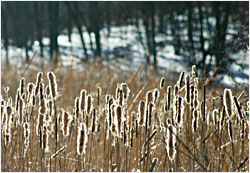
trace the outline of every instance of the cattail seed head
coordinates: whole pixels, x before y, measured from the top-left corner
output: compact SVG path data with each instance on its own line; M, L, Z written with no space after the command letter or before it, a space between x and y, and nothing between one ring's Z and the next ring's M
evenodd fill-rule
M73 119L72 115L71 115L67 112L63 110L62 117L62 126L63 136L69 136L69 130L71 122Z
M154 104L157 103L158 99L160 95L160 93L158 89L156 88L154 89L153 98L154 98L153 101Z
M153 92L152 91L148 91L146 94L146 106L148 106L148 104L152 101L153 103Z
M165 78L163 76L160 81L160 89L163 90L165 85Z
M40 71L37 75L36 81L36 85L35 88L36 86L35 91L35 96L37 96L39 91L40 83L44 82L43 81L43 73L41 72Z
M87 142L88 138L87 132L87 128L85 123L80 123L78 127L77 143L77 151L78 155L81 155L86 153Z
M224 124L225 114L226 114L225 107L224 105L221 112L220 120L220 124L219 129L221 131Z
M127 100L129 96L130 90L127 84L128 83L123 83L119 86L121 86L121 89L124 94L124 99Z
M193 65L192 68L192 78L194 79L196 76L196 65Z
M237 114L241 121L243 118L241 110L240 104L237 98L235 97L233 97L234 101L238 114Z
M223 103L225 107L227 116L230 118L232 117L233 111L233 102L232 93L230 89L225 89L224 92Z
M179 87L180 86L176 85L174 87L174 96L177 96L179 92Z
M87 97L87 104L86 109L86 113L89 115L92 110L93 104L92 106L93 99L91 95L89 94Z
M25 78L21 78L19 86L20 90L20 95L22 95L24 93L25 89Z
M194 109L192 115L192 131L195 132L196 132L196 131L198 127L199 112L197 109Z
M115 115L117 119L117 123L116 126L118 129L118 137L121 137L122 127L122 107L120 105L116 105L115 110Z
M146 120L145 115L145 101L143 100L141 100L138 107L139 117L139 125L141 125L141 126L145 124L145 118Z
M96 117L97 119L96 113L96 109L94 108L92 112L92 117L91 128L91 132L94 133L95 133L97 129L96 128L96 121L97 123Z
M83 89L84 90L81 90L80 94L80 98L79 103L80 101L79 105L80 107L79 108L81 112L85 110L85 104L86 106L85 102L86 104L86 99L87 91Z
M101 93L101 87L99 85L97 88L97 105L99 106L100 105Z
M148 114L147 117L148 115L148 127L150 127L152 123L152 118L154 105L153 102L150 102L148 105L148 110L147 108L148 112L147 110Z
M181 73L179 80L177 83L177 84L179 87L180 89L182 86L183 81L184 79L185 73L184 69Z
M185 96L185 100L187 104L190 104L190 78L188 74L185 79L185 83L186 85L185 89L186 91Z
M119 90L118 97L118 104L121 106L125 105L124 104L124 94L122 90Z
M166 147L167 151L170 161L173 161L175 159L176 153L176 148L175 150L176 144L176 138L174 134L176 134L176 129L173 125L169 125L167 129L167 135L165 143L166 143Z
M57 88L56 77L52 71L51 71L47 73L48 81L49 79L49 84L50 94L51 98L56 99L57 95Z
M195 88L194 85L191 85L190 88L190 104L191 102L190 107L193 108L194 108L194 92Z
M15 111L18 111L19 107L20 99L20 89L17 89L16 97L15 104Z
M74 113L75 119L78 119L79 115L79 110L80 112L79 107L80 107L79 104L79 97L77 97L75 98L74 109Z

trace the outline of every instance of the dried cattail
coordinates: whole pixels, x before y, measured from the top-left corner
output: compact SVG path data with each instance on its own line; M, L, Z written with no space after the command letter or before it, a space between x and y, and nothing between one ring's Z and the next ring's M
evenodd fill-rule
M152 123L152 117L154 105L151 101L148 105L148 107L147 111L148 115L147 114L148 118L148 127L150 127Z
M99 85L97 88L97 106L101 105L100 104L101 94L101 87Z
M93 99L91 95L89 94L87 97L87 104L86 109L86 113L89 115L92 110L93 104L92 106Z
M196 65L193 65L192 68L192 78L193 80L196 76Z
M87 91L83 89L84 90L81 90L80 94L80 98L79 103L80 101L79 105L80 107L79 108L81 112L85 110L85 104L86 106L85 102L86 104L86 99Z
M108 103L108 117L107 118L109 119L107 119L109 123L109 127L111 127L111 125L112 119L111 121L112 116L111 118L112 114L111 116L112 113L111 110L112 112L111 108L114 102L114 101L113 97L110 97Z
M232 97L234 98L234 102L236 106L236 107L240 120L244 119L243 118L240 105L237 98L236 97Z
M228 122L228 133L231 141L233 141L232 127L232 123L230 119Z
M62 113L63 111L62 116L62 126L63 136L69 136L69 130L71 122L73 119L72 115L71 115L67 112L63 110Z
M108 105L110 97L111 97L108 93L105 97L105 101L106 105Z
M42 127L46 122L45 119L45 114L41 114L39 113L38 115L36 129L36 133L39 137L40 135L42 132L41 133Z
M28 148L29 144L30 129L30 124L27 122L26 121L23 125L24 131L24 141L25 139L24 144L25 148Z
M120 84L118 82L116 90L116 99L118 99L120 91Z
M193 105L194 107L192 108L198 108L199 104L198 95L198 89L195 89L194 92L194 96Z
M117 105L114 104L112 105L111 106L111 112L110 113L111 117L109 121L111 125L110 124L110 129L113 135L116 136L117 136L118 132L118 125L117 127L118 122L116 121L118 121L116 116L115 113L115 106Z
M38 95L39 87L40 87L40 83L44 82L43 81L43 73L41 72L40 71L37 75L36 82L35 95L36 97Z
M153 98L154 98L153 101L154 104L157 103L159 96L160 98L160 93L158 89L156 88L154 89Z
M124 94L122 90L119 90L118 97L118 104L121 106L125 105L124 104Z
M139 125L141 126L145 124L145 119L146 121L145 114L145 101L143 100L141 100L138 107L139 117Z
M173 113L175 121L179 127L183 124L183 118L184 108L185 108L183 104L183 100L182 97L178 96L174 98L173 109Z
M20 95L22 95L24 93L25 89L25 78L21 78L19 86L20 90Z
M92 117L91 128L91 132L94 133L95 133L97 129L96 128L96 121L97 123L96 117L97 119L96 113L96 109L94 108L92 112Z
M153 92L152 91L148 91L146 94L146 106L148 106L148 104L152 101L153 103Z
M185 96L185 100L187 104L190 104L190 78L188 74L185 79L185 83L186 85L185 89L186 91Z
M179 82L178 80L177 84L179 87L180 89L182 86L183 81L184 79L185 73L184 69L181 73L180 77L179 78Z
M25 102L24 97L25 93L24 92L22 96L21 97L21 98L19 102L18 115L18 119L19 125L23 125L22 124L24 120L24 116Z
M56 99L57 95L57 88L56 77L52 71L51 71L47 73L47 75L49 82L50 94L51 98Z
M174 87L174 97L178 95L179 91L179 87L180 86L176 85Z
M31 101L30 101L32 98L32 96L34 85L33 83L28 83L27 88L27 93L28 93L27 97L27 101L30 105Z
M121 86L121 89L124 94L124 99L127 100L129 96L130 90L127 84L128 83L123 83L119 86Z
M172 125L168 125L167 133L166 142L165 140L167 152L169 157L170 161L173 161L175 159L176 153L176 148L175 150L176 144L176 136L173 134L176 134L176 128Z
M118 130L118 137L121 137L122 127L122 107L120 105L116 105L115 110L115 115L117 119L117 122L116 126Z
M196 132L196 131L198 127L199 112L197 109L194 109L192 115L192 131L195 132Z
M80 123L78 127L77 143L77 152L80 156L81 155L86 153L87 141L88 140L87 131L86 124L84 123Z
M220 125L219 130L221 131L224 124L225 114L226 114L225 107L224 105L221 112L220 121Z
M225 107L227 116L230 118L231 118L233 111L233 102L232 93L230 89L225 89L224 92L223 103Z
M47 126L45 125L43 125L42 128L42 134L41 132L42 137L41 140L42 138L41 143L41 148L46 150L44 151L47 152L49 151L49 147L48 143L49 139L49 135L47 130Z
M79 97L77 97L75 98L74 109L74 115L77 120L79 116L79 106L80 108L79 103Z
M15 111L18 111L19 107L20 97L20 89L17 89L16 97L15 104Z
M194 85L191 85L190 88L190 104L191 102L190 107L193 108L194 108L194 96L195 90Z
M160 89L163 90L165 85L165 78L163 76L160 81Z

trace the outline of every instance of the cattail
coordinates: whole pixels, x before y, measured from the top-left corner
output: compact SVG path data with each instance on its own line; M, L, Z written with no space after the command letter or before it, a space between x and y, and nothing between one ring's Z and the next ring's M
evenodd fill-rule
M232 93L230 89L225 89L224 92L223 103L225 107L227 116L230 118L231 118L233 111L233 102Z
M223 126L226 112L225 110L225 106L224 105L221 112L220 121L220 125L219 130L221 131Z
M146 94L146 106L148 106L148 104L152 101L153 103L153 92L152 91L148 91Z
M195 88L194 85L191 85L190 88L190 104L191 102L190 107L193 108L194 108L194 96L195 90L194 92Z
M27 88L27 93L28 93L27 97L27 101L30 105L31 101L30 101L32 98L32 96L34 85L33 83L28 83Z
M179 127L181 126L183 122L183 118L184 108L185 108L183 104L183 100L182 97L179 96L175 98L174 101L174 107L173 112L175 119L175 121Z
M85 110L85 106L86 100L87 91L83 89L82 91L81 89L80 95L79 104L79 108L81 112Z
M119 90L118 97L118 104L121 106L125 105L124 104L124 94L122 90Z
M86 124L84 123L80 123L78 127L77 143L77 152L80 156L81 155L86 153L87 141L88 140L87 131Z
M119 97L120 89L120 84L118 82L116 90L116 99L120 98Z
M30 124L27 122L26 121L23 125L24 131L24 144L25 148L28 148L29 144L30 129Z
M154 98L153 101L154 104L157 103L158 99L160 95L160 93L158 89L156 88L154 89L153 98Z
M18 115L19 119L18 117L18 120L20 126L22 124L24 120L24 116L25 102L24 97L25 99L25 93L24 92L22 96L21 97L21 98L19 102Z
M86 109L86 113L89 115L92 110L93 105L92 107L92 105L93 99L91 95L89 94L87 97L87 104Z
M193 65L192 68L192 78L193 80L196 76L196 65Z
M36 129L36 133L39 137L40 135L42 132L41 133L42 127L46 122L45 118L45 114L41 114L39 113L38 115Z
M193 104L194 108L198 108L199 104L198 95L198 89L195 89L194 92L194 97Z
M115 110L115 115L117 119L117 123L116 126L118 130L118 137L121 137L122 125L122 107L120 105L116 105Z
M188 74L185 79L185 83L186 85L185 89L186 91L185 96L185 100L187 104L190 104L190 78Z
M127 100L129 96L130 90L127 84L128 83L123 83L119 86L121 86L121 89L124 94L124 99Z
M145 119L146 121L145 114L145 101L143 100L141 100L138 107L139 117L139 125L141 125L141 126L145 124Z
M160 89L163 90L165 85L165 78L163 76L160 81Z
M179 87L180 89L182 87L182 83L184 79L185 73L184 69L181 73L179 80L177 83L177 84Z
M115 114L115 106L117 105L114 104L112 105L111 106L111 112L110 113L111 117L109 121L111 123L110 128L111 131L114 136L117 136L118 132L118 127L117 124L118 124L117 120L118 122L117 117Z
M108 117L109 127L111 127L112 118L112 114L111 116L112 113L111 110L112 112L111 108L114 102L114 101L113 97L110 97L108 103L108 115L107 119Z
M36 97L38 95L39 87L40 87L40 83L44 82L43 81L43 73L41 72L40 71L37 75L36 82L35 95Z
M96 128L96 120L97 122L96 117L97 119L96 114L96 109L94 108L92 112L92 117L91 128L91 132L94 133L95 133L97 129Z
M77 97L75 98L74 111L74 115L77 120L79 116L79 106L80 108L79 103L79 97Z
M193 117L192 122L192 131L195 132L196 132L196 131L198 127L199 112L197 109L194 109L192 115L193 116L192 119Z
M97 89L97 105L99 106L100 105L101 93L101 87L98 86Z
M176 85L174 87L174 96L177 96L179 92L179 87L180 86Z
M15 111L18 111L19 107L20 99L20 89L17 89L16 97L15 104Z
M69 127L71 123L71 122L73 119L72 114L71 116L68 112L64 111L61 111L63 112L62 115L62 126L63 136L69 136L69 128L71 127Z
M237 98L236 97L232 97L234 98L234 102L236 106L236 107L240 120L244 119L243 118L241 110L240 105Z
M169 157L170 161L173 161L175 159L176 153L176 148L175 150L176 144L176 138L174 134L176 134L176 128L172 125L168 125L167 133L166 142L165 140L167 152Z
M19 86L20 90L20 95L22 95L24 93L25 89L25 78L21 78Z
M148 112L147 110L148 114L148 127L150 127L151 126L152 118L153 111L154 105L151 101L148 105L148 110L147 108Z
M39 110L40 114L45 114L47 109L47 105L46 107L47 104L45 103L46 101L44 97L44 84L42 83L40 83L39 96L39 107L40 105Z
M111 97L108 93L105 97L105 101L106 105L108 105L110 97Z
M57 95L57 88L56 77L52 71L51 71L47 73L47 75L49 82L50 94L51 98L56 99Z
M40 148L45 149L45 152L48 152L49 151L49 147L48 143L49 139L49 135L48 132L47 127L48 126L44 125L42 127L42 134L41 132L42 137L41 140L42 138L41 145L42 147Z

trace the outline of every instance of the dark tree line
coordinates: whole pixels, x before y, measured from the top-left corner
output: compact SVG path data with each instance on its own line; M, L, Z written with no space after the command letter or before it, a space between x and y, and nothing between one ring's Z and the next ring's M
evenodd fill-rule
M86 1L82 2L64 1L65 2L52 1L50 2L2 2L2 44L7 53L6 60L8 64L8 49L9 45L14 45L25 49L26 55L26 60L29 61L29 53L35 40L38 40L40 47L40 56L44 57L44 44L41 39L48 36L50 40L50 46L49 50L51 61L57 62L60 53L57 39L59 34L66 30L70 41L72 30L75 27L80 35L85 61L90 58L83 35L83 31L87 31L90 41L90 48L93 53L94 57L102 56L101 39L100 31L103 27L107 27L109 37L110 33L110 27L113 25L122 25L133 24L139 28L139 21L142 20L145 29L147 53L145 62L152 63L157 69L157 51L165 45L170 43L174 46L176 54L184 56L186 65L197 64L198 68L208 71L211 67L211 59L207 64L208 56L215 57L216 65L222 68L226 68L228 64L233 62L229 55L240 50L247 50L249 30L249 2L222 2L218 1L210 2L154 2L117 2L113 1L101 2L90 2ZM157 34L161 34L163 37L172 36L172 41L160 42L155 39ZM91 33L94 34L95 40L92 40ZM150 56L153 56L153 62L150 62Z

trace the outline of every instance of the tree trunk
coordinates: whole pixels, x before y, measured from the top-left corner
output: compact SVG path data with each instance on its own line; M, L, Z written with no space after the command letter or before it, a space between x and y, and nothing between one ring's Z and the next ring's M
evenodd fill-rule
M9 65L8 49L9 42L8 41L8 34L7 30L6 17L6 11L4 7L2 7L2 26L3 36L4 42L4 46L6 53L6 64Z
M42 33L42 26L41 17L39 4L38 3L40 2L34 2L34 7L36 15L35 17L37 18L35 19L36 25L37 35L38 39L40 48L41 57L44 57L43 50L44 44L43 46L42 38L43 34Z
M82 29L79 21L77 20L79 20L78 15L74 12L77 10L73 10L71 6L71 3L69 2L64 2L70 12L71 13L75 23L77 27L77 29L79 33L82 44L84 50L85 56L87 61L88 60L87 47L86 49L85 43L82 32Z
M154 2L151 2L151 12L152 28L151 30L152 34L152 51L154 58L154 67L156 71L157 68L157 54L156 49L155 34L155 21L154 16L155 12L154 7Z

